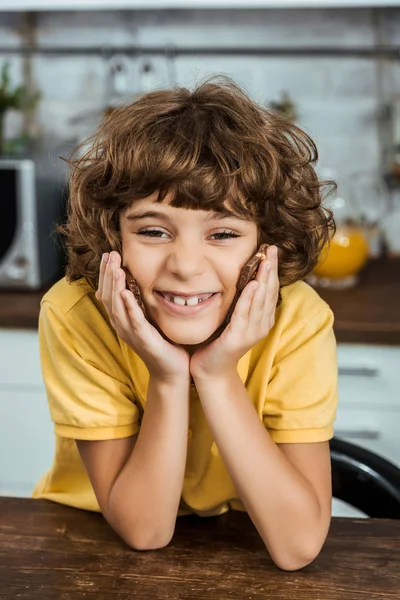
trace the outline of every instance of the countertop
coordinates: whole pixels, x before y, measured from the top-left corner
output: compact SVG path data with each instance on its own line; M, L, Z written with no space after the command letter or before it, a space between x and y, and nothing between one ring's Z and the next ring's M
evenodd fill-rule
M400 259L376 259L369 262L360 274L360 281L356 287L341 291L318 288L317 292L332 308L335 318L334 328L336 336L338 342L392 345L400 345Z
M44 500L2 497L0 501L1 522L0 527L0 599L53 600L88 600L137 599L144 600L199 599L282 600L383 600L399 600L400 519L358 519L333 517L326 541L318 557L309 566L297 571L281 571L272 561L258 533L245 512L230 511L222 516L208 518L193 516L178 517L174 537L168 546L159 550L141 552L130 549L112 530L101 514L79 510Z
M382 344L389 345L400 345L400 259L382 259L371 260L361 272L358 286L347 290L335 291L318 287L317 292L331 307L335 316L334 330L338 342ZM36 292L28 292L4 291L0 292L0 328L37 328L40 300L47 288Z

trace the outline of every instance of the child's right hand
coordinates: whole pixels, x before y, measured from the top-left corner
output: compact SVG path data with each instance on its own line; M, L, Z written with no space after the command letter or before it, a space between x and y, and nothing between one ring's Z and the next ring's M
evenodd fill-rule
M169 343L160 334L149 322L138 305L134 296L126 287L126 277L124 272L121 268L121 256L116 251L103 255L100 268L98 289L94 297L105 306L111 322L119 337L127 343L143 361L148 369L151 377L167 382L185 379L190 380L190 372L189 367L190 359L189 355L184 349Z

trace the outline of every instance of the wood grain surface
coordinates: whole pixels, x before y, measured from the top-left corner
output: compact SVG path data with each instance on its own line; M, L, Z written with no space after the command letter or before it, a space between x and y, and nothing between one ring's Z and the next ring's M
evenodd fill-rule
M383 344L390 345L400 345L400 260L383 260L371 260L360 274L360 282L356 287L339 291L318 288L317 292L332 308L335 318L334 329L338 342Z
M178 518L174 538L168 547L155 551L137 552L125 545L111 529L101 515L74 509L43 500L0 498L0 600L109 600L116 599L165 600L188 599L228 600L232 599L249 600L400 600L400 520L333 518L326 543L315 561L300 571L289 572L281 571L274 565L247 514L233 511L219 517L203 518L192 516Z

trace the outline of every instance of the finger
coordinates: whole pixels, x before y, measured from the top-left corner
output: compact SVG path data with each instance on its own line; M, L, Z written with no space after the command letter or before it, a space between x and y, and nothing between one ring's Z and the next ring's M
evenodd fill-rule
M139 306L132 292L126 289L119 294L121 298L124 303L125 310L127 315L130 327L134 329L134 330L138 330L147 320L142 310Z
M249 317L252 303L254 296L258 289L260 285L258 281L250 281L246 286L242 292L239 298L234 311L231 320L234 327L236 322L238 325L243 324L248 324Z
M277 270L277 246L272 245L268 247L265 259L260 262L259 268L257 272L257 280L265 282L269 280L269 271Z
M270 258L269 256L270 262L270 273L268 281L268 285L267 294L276 301L279 293L279 289L280 285L279 283L278 264L278 248L274 245Z
M270 246L267 250L267 258L262 261L257 272L256 279L262 284L259 289L258 292L255 296L255 306L259 309L266 305L269 295L274 291L276 282L278 282L278 250L276 246Z
M109 313L113 312L112 311L112 301L113 281L115 270L120 267L121 260L120 256L117 252L113 251L110 254L109 259L107 263L103 282L103 286L102 293L103 303L106 307Z
M257 272L256 279L259 283L259 291L264 289L265 285L263 287L263 284L265 284L269 281L269 277L272 265L271 266L271 261L267 258L262 261Z
M269 250L270 250L268 257L270 261L271 266L271 270L274 274L274 275L278 276L278 265L279 261L278 254L278 247L276 246L271 246Z
M97 300L102 301L102 294L103 284L106 267L109 257L109 253L104 253L102 256L100 263L99 274L98 288L95 294Z
M116 268L114 272L113 281L113 287L111 301L111 313L114 320L124 329L129 329L129 319L124 300L121 294L126 288L126 279L125 272L120 268Z
M278 273L278 250L276 246L272 248L271 255L269 256L270 264L270 268L267 282L265 286L265 295L263 301L262 321L261 330L266 328L269 330L273 327L275 320L276 307L280 288Z
M270 252L267 256L267 260L261 262L265 263L260 265L260 269L258 273L259 288L254 295L250 313L249 322L256 326L257 330L261 333L270 331L275 322L275 317L277 298L279 291L279 282L277 270L277 256L276 247L272 247Z
M265 310L267 302L269 287L270 289L271 271L271 264L268 258L262 261L257 272L256 279L258 283L258 288L254 294L251 309L255 316L259 315L260 317Z

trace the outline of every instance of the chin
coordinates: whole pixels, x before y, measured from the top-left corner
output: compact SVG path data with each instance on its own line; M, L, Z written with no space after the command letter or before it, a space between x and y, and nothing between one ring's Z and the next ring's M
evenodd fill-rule
M202 335L185 334L180 335L175 332L169 332L167 328L163 330L164 335L168 337L172 341L176 344L185 346L194 345L198 345L206 341L212 334L214 330L211 331L205 335L203 331Z
M198 345L204 342L213 334L217 327L207 327L207 329L199 326L196 328L193 324L187 323L180 326L173 326L169 323L164 325L161 320L156 320L152 318L149 318L150 323L157 329L164 339L177 345L188 346L193 346Z

